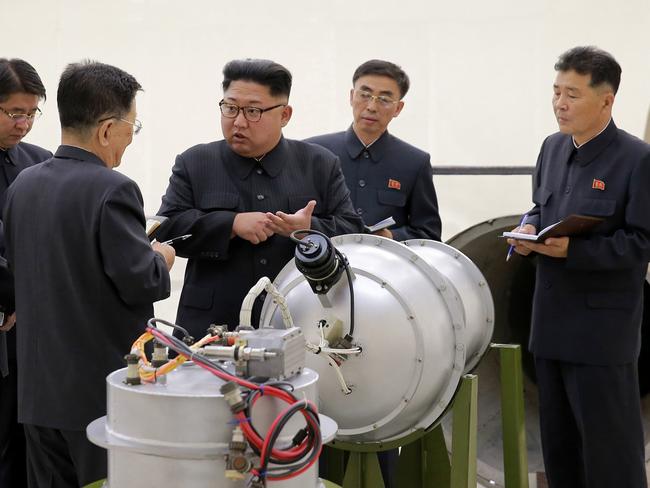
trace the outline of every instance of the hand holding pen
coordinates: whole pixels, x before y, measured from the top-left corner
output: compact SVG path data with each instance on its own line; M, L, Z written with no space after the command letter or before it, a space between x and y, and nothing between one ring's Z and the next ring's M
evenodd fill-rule
M183 241L193 236L191 235L193 234L185 234L187 235L183 235L175 237L166 241L162 242L162 244L171 245L179 241Z
M521 231L521 230L526 223L526 222L528 218L528 214L524 214L521 219L521 220L517 229L517 231ZM514 251L515 247L514 245L510 245L507 252L506 259L506 263L510 259Z

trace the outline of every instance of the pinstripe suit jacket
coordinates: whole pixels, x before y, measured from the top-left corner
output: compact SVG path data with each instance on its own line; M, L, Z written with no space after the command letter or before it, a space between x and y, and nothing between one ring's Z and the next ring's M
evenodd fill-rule
M177 156L159 214L170 218L159 234L160 240L183 234L192 234L192 238L176 245L177 255L189 258L176 322L188 328L193 335L200 337L211 323L228 324L231 328L237 325L242 300L252 285L262 276L273 278L293 256L295 245L286 237L275 235L257 246L238 237L230 238L235 214L245 212L282 212L293 213L302 208L312 199L317 201L310 227L331 236L362 231L364 225L353 209L338 158L322 147L302 142L282 138L276 147L260 161L236 155L224 140L195 146ZM254 313L254 323L258 317L261 300L258 300Z
M153 313L153 302L170 296L170 279L163 256L153 251L146 236L142 196L135 182L118 172L110 170L97 156L80 148L61 145L52 159L23 171L8 191L4 210L7 257L16 274L17 343L18 357L18 422L59 429L81 430L91 421L106 414L106 375L124 365L123 358Z

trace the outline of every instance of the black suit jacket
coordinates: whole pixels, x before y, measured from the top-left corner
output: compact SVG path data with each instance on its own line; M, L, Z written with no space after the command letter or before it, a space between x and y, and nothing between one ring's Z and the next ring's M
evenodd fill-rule
M437 198L432 178L432 170L429 154L407 143L385 131L380 138L366 149L350 126L347 131L313 137L305 140L325 147L339 157L354 207L368 225L372 225L392 215L397 224L390 228L396 241L418 238L441 240L441 220L439 215Z
M50 158L52 153L38 146L22 142L6 151L0 151L0 188L0 218L4 207L5 194L8 187L15 179L20 171L28 167ZM5 259L4 231L2 221L0 221L0 311L8 315L14 311L14 292L13 275L9 269ZM5 376L9 373L7 357L7 341L5 332L0 332L0 376Z
M23 171L9 189L4 213L7 255L15 274L17 326L19 422L55 428L78 430L106 412L106 374L125 365L122 357L129 352L133 341L143 332L146 322L153 314L153 302L167 297L170 292L170 281L164 258L152 250L145 232L142 196L135 182L118 172L108 169L98 157L86 151L69 146L60 146L52 159Z
M533 310L533 325L530 344L531 351L539 357L577 363L601 365L626 363L636 360L640 349L640 329L643 305L643 284L650 255L650 146L616 127L613 120L602 133L575 151L571 136L558 133L547 138L541 148L534 177L534 206L528 221L539 229L551 224L572 213L600 216L606 219L587 236L571 237L566 259L539 256Z
M348 233L362 232L362 221L354 212L337 158L327 150L314 145L282 138L277 146L262 159L261 163L238 155L223 140L194 146L178 156L159 213L169 218L157 237L161 241L178 235L192 234L191 238L176 245L178 255L189 258L176 321L197 337L202 337L210 323L228 324L231 328L239 324L239 312L243 298L252 286L264 275L273 279L294 254L295 246L287 237L275 235L256 246L238 237L231 238L233 220L237 213L258 211L295 213L313 199L317 201L310 227L331 236ZM258 320L260 299L253 311L253 324Z

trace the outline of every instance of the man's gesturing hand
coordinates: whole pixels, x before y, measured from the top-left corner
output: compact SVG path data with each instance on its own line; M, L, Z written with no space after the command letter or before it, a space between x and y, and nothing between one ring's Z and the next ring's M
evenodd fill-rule
M316 200L312 200L307 203L307 205L293 214L289 214L279 211L274 214L272 213L267 213L266 215L270 222L269 228L275 233L288 237L293 231L304 229L311 229L311 217L316 204Z

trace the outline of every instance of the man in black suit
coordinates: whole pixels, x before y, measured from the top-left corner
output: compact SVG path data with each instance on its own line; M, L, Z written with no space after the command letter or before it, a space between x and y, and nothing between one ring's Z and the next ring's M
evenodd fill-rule
M46 90L36 70L24 60L1 58L0 63L0 217L4 206L6 190L20 172L25 168L49 158L52 154L47 150L22 141L32 128L36 118L41 114L39 106L40 102L46 98ZM4 241L2 223L0 220L0 312L3 316L0 327L0 488L22 487L26 485L25 446L23 427L17 420L16 332L15 325L13 277L4 259Z
M643 432L641 420L637 366L643 305L643 283L650 254L650 146L616 127L611 117L612 108L620 80L621 68L611 55L595 47L576 47L562 54L555 66L557 73L554 85L553 107L560 131L544 140L534 176L533 207L522 232L532 233L573 213L603 217L604 221L587 235L550 238L539 244L523 241L509 241L520 254L538 253L530 347L535 359L540 398L540 416L543 453L550 488L646 488Z
M416 238L441 240L441 225L436 194L432 179L432 170L429 154L405 142L389 133L387 129L390 122L399 115L404 105L403 99L409 88L409 77L400 67L390 62L381 60L370 60L359 66L353 74L353 87L350 92L350 103L353 113L353 122L347 131L313 137L306 140L327 148L340 158L343 172L357 212L369 226L392 216L396 222L393 226L376 232L376 234L401 241Z
M233 60L224 66L223 99L220 103L222 131L225 139L192 147L177 157L159 213L169 218L159 235L162 240L178 235L193 234L190 238L176 245L178 255L189 258L176 321L185 327L196 337L203 336L210 323L226 324L233 328L239 324L239 313L242 301L251 287L263 276L273 279L294 254L295 246L288 236L297 229L315 229L330 236L362 231L362 221L354 212L338 158L319 146L283 138L282 129L290 120L293 111L288 101L291 87L291 74L286 68L271 60ZM257 323L263 297L259 297L253 309L253 324Z
M135 96L141 87L133 76L115 67L95 62L68 65L61 77L57 95L63 142L52 159L24 170L8 190L4 214L7 256L15 274L16 307L18 319L18 418L25 426L28 454L28 483L30 488L78 487L106 477L106 452L88 441L84 432L88 423L106 413L106 375L124 365L123 358L153 313L153 302L167 297L170 292L169 270L175 257L171 246L150 243L146 235L142 196L135 182L113 169L120 164L123 153L142 126L136 118Z

